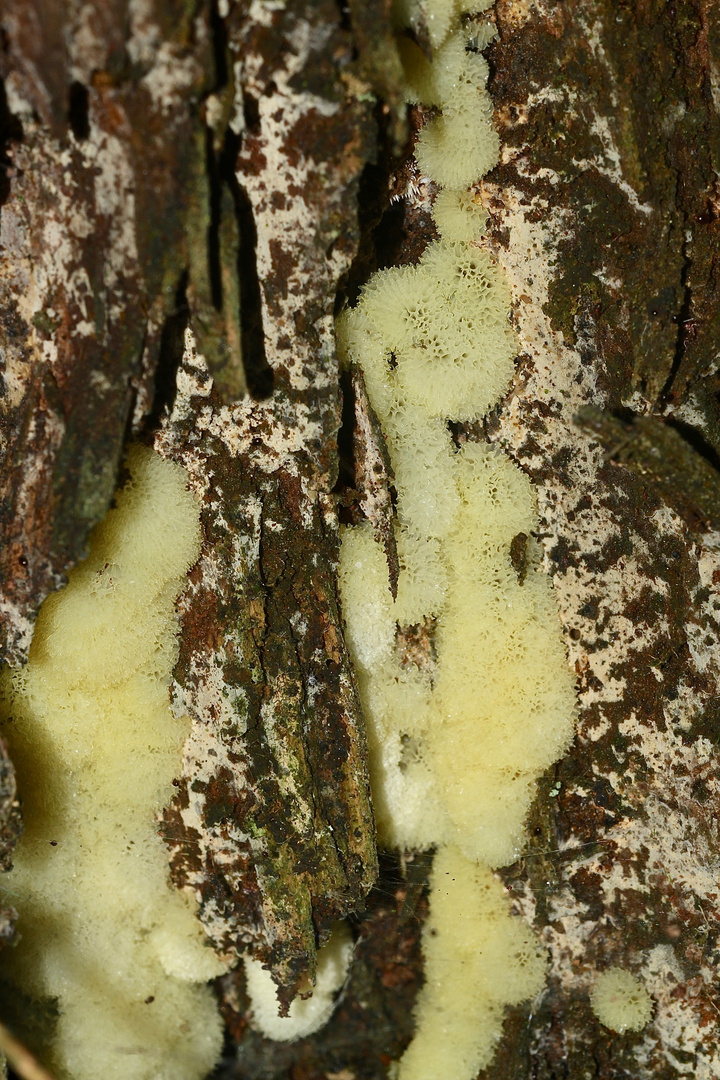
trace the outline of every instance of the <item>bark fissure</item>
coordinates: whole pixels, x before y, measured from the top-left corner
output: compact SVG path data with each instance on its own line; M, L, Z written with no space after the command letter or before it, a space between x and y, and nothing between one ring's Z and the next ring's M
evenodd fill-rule
M89 90L82 82L75 80L70 85L68 93L68 122L73 134L78 141L83 141L87 139L90 133L89 100Z
M19 118L13 114L9 108L4 80L0 77L0 206L7 201L11 188L10 173L12 166L12 159L9 152L11 145L22 141L23 135L22 125Z
M266 356L260 283L256 255L257 235L251 202L246 192L233 173L235 206L240 243L238 254L238 269L242 318L242 354L250 393L256 400L264 400L271 395L273 387L273 372Z
M246 367L254 394L224 405L217 387L210 392L204 359L191 348L186 357L184 389L158 438L157 447L185 465L202 499L206 547L183 608L184 642L175 691L176 704L195 718L177 799L165 816L170 837L199 836L198 848L172 842L175 879L195 890L207 930L222 952L251 951L272 968L284 1007L314 971L316 946L325 940L334 921L360 906L377 873L362 718L342 635L334 584L337 555L337 510L331 494L337 479L337 432L340 421L339 388L331 319L338 283L356 249L355 202L359 174L375 148L371 107L348 93L341 76L352 55L331 4L319 11L272 10L272 35L257 13L236 11L228 23L229 62L243 55L243 83L234 96L245 103L245 127L238 141L225 140L228 177L231 158L240 227L240 282ZM221 774L228 812L216 813ZM218 764L208 766L207 745L217 747ZM231 745L234 769L223 772Z
M686 356L689 333L689 329L693 324L692 316L693 302L692 289L690 285L691 275L693 271L691 249L691 233L689 234L688 214L684 212L682 224L683 239L682 250L682 265L680 274L681 302L673 321L677 323L677 335L674 353L667 379L661 390L656 403L654 403L654 411L662 412L671 398L673 386ZM678 175L678 195L680 190L681 179Z
M153 380L152 407L145 420L145 429L150 432L156 430L163 417L169 415L172 411L177 390L177 378L182 362L184 347L184 335L190 319L190 311L187 298L188 275L186 270L182 274L176 290L174 306L165 317L160 334L157 362Z

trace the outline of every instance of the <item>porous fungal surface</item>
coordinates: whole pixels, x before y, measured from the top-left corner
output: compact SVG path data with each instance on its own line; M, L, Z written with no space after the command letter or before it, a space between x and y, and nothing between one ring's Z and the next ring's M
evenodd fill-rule
M24 808L25 830L3 888L18 912L19 945L3 955L3 975L37 1002L50 1001L57 1009L56 1033L46 1056L59 1077L81 1080L201 1080L217 1061L222 1045L222 1025L211 989L203 983L224 971L196 918L196 905L170 884L166 852L154 819L171 793L189 723L172 716L167 689L178 651L175 602L200 548L199 508L181 468L138 446L127 458L130 477L103 523L93 531L90 556L71 573L68 586L45 601L37 622L27 667L7 670L2 679L2 730L11 748Z
M499 450L482 441L454 444L449 424L478 422L505 393L512 377L516 343L508 322L509 294L490 256L476 245L485 216L467 187L497 160L498 144L486 90L487 64L478 51L494 34L483 20L464 20L437 3L422 14L443 14L443 30L434 29L432 61L409 40L403 52L410 98L442 109L419 133L416 155L418 168L442 186L434 221L441 238L428 246L417 265L377 272L363 289L358 305L342 313L336 330L343 361L361 367L369 400L385 433L397 497L395 532L400 569L394 597L386 551L369 523L346 528L342 540L340 583L348 643L356 667L369 729L371 781L381 843L406 849L439 847L430 884L430 911L424 935L425 985L417 1001L415 1037L400 1062L400 1080L431 1080L441 1073L451 1080L469 1080L490 1062L500 1037L505 1006L534 997L544 983L544 960L529 928L509 915L509 902L490 869L515 861L524 848L525 822L539 776L565 751L572 736L575 702L550 581L539 569L539 550L529 535L537 529L536 503L530 480ZM431 673L404 663L396 650L396 636L417 625L432 623L436 663Z
M613 967L599 974L595 981L590 998L593 1011L602 1024L620 1033L641 1030L651 1018L653 1005L651 996L641 981L629 972L617 967Z

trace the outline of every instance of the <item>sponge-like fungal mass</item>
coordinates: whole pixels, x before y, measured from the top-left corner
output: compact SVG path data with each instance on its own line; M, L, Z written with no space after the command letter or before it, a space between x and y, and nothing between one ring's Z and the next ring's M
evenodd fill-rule
M446 419L471 420L479 418L503 395L513 374L514 340L507 318L509 296L487 253L469 245L441 240L429 246L418 266L381 271L367 283L359 306L343 314L338 321L338 338L350 357L362 352L366 385L376 412L383 415L390 446L409 436L419 448L428 436L439 454L449 445ZM411 455L407 455L407 468L412 468Z
M354 945L348 924L341 922L336 924L327 943L318 950L316 980L310 997L304 999L299 997L291 1002L288 1017L279 1016L277 987L269 971L258 961L248 957L244 958L246 988L251 1002L250 1023L267 1037L276 1041L291 1042L308 1036L323 1027L334 1011L347 978L353 954Z
M471 42L465 33L454 24L452 33L443 32L442 45L438 41L431 63L413 41L403 43L401 51L409 101L441 107L442 113L430 120L420 132L416 147L416 160L420 169L444 187L460 189L470 186L496 163L499 151L499 139L491 123L492 105L484 88L488 73L488 64L480 52L494 36L494 29L487 24L478 24Z
M416 1080L436 1080L460 1075L472 1077L489 1064L500 1036L503 1008L539 993L545 980L545 962L527 925L511 916L506 891L487 868L469 860L455 847L444 847L436 855L430 881L430 908L423 939L427 978L416 1014L417 1034L403 1058L400 1074Z
M417 1000L415 1037L399 1064L399 1080L471 1080L490 1060L500 1036L504 1006L535 996L544 984L544 962L526 926L510 916L508 899L491 869L513 862L524 848L526 817L535 794L537 778L563 753L572 738L575 702L550 581L540 570L535 495L530 481L503 453L483 442L453 442L448 423L480 420L506 393L514 370L515 341L508 322L509 294L489 255L478 243L486 216L470 186L497 160L498 146L486 90L487 64L478 51L494 36L492 26L460 17L466 7L441 0L421 0L396 9L415 32L400 43L409 99L441 109L420 132L415 153L419 168L441 187L432 211L441 238L428 246L417 265L379 271L367 283L356 307L341 314L336 327L343 362L361 367L369 398L384 433L394 475L399 576L393 600L386 556L369 523L343 530L339 577L347 638L367 719L372 791L380 843L404 849L438 847L430 885L430 916L424 932L425 984ZM431 635L435 664L417 667L399 660L395 637L418 623ZM418 45L424 27L434 49L431 62Z
M478 13L485 11L491 6L493 0L478 0L474 3L469 0L398 0L393 8L397 24L402 27L408 26L417 32L419 29L427 32L433 49L437 49L456 25L459 17L469 12Z
M126 460L130 477L103 523L93 531L89 557L70 574L68 586L45 601L37 620L28 666L2 675L2 733L11 746L24 808L25 830L5 885L7 899L18 911L19 946L3 954L4 976L37 1001L56 1000L59 1017L51 1046L40 1050L58 1076L81 1080L202 1080L221 1052L222 1028L213 994L204 983L223 970L195 917L194 906L169 883L167 854L154 815L170 800L188 724L171 715L168 686L177 657L175 602L200 548L199 508L182 469L146 449L135 446Z
M381 838L390 846L427 848L443 841L455 844L471 857L491 866L505 865L519 855L524 841L524 822L535 791L535 780L566 748L572 736L574 699L549 580L539 571L530 536L538 521L531 481L502 453L482 442L453 446L446 421L481 417L506 388L512 373L513 340L507 324L508 296L488 258L475 248L442 242L429 246L418 267L382 272L369 283L357 308L343 314L337 332L346 357L363 368L369 395L384 429L395 476L400 564L397 601L392 601L386 557L368 525L344 530L340 579L349 645L356 664L369 722L373 791ZM416 623L435 618L436 676L404 670L394 652L396 625ZM475 326L473 350L458 348L458 328L468 312ZM526 569L521 576L513 564L514 538L524 536Z
M652 1017L653 1009L653 999L641 981L626 970L617 967L613 967L597 975L590 999L593 1011L602 1024L619 1033L627 1031L638 1031L645 1027Z
M487 212L473 192L444 189L438 193L433 206L433 216L439 233L449 241L467 243L481 238L488 218Z

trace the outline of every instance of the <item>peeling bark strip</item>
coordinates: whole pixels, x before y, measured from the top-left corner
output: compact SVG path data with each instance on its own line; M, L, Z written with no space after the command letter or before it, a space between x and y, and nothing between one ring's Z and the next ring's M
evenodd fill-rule
M334 4L284 8L258 3L231 9L226 22L228 54L244 119L233 173L242 213L241 297L249 380L267 364L273 389L259 397L224 406L213 389L204 357L195 351L190 330L173 410L155 442L160 451L185 465L204 505L205 548L182 606L183 644L174 693L176 708L194 717L177 798L165 815L164 829L172 850L174 878L199 896L203 923L221 952L251 951L271 967L285 1004L314 977L316 942L323 943L332 922L360 906L377 873L362 717L340 627L335 594L337 518L332 491L336 481L340 401L333 331L335 293L357 247L356 207L360 172L375 150L372 113L350 65L352 56Z
M249 946L270 963L289 997L313 974L316 939L323 940L332 921L360 905L377 872L361 719L340 629L334 583L337 541L334 503L340 406L332 327L334 297L357 247L356 206L360 173L376 151L371 82L378 81L398 108L387 117L396 141L402 139L398 67L384 1L356 11L359 45L333 2L309 2L284 12L282 5L174 0L95 0L70 7L59 0L7 0L2 9L0 124L4 201L0 209L0 344L5 364L1 422L0 611L2 656L14 664L26 657L36 611L83 552L89 528L104 514L114 489L124 438L150 432L176 403L157 445L186 465L205 500L206 549L185 604L185 637L175 699L198 720L177 802L167 815L178 881L196 888L211 935L223 952ZM208 365L189 359L175 384L187 322Z
M395 600L397 593L399 569L397 548L393 518L393 473L383 433L368 398L363 374L360 368L353 366L350 374L353 407L352 432L354 500L357 504L355 516L359 520L366 519L372 525L376 538L384 547L388 563L390 587Z

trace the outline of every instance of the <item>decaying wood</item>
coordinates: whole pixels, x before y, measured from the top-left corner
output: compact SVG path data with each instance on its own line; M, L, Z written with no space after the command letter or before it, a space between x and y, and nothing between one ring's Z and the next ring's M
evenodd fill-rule
M574 417L578 426L601 444L608 459L625 464L648 482L667 504L675 509L694 528L703 532L709 528L716 532L720 527L720 474L715 466L703 456L680 431L688 432L685 425L679 430L674 427L672 413L666 418L654 415L613 415L588 404Z
M720 1067L720 1005L715 994L720 907L717 881L720 774L718 697L720 622L720 537L717 532L717 351L720 279L716 188L720 131L716 87L720 24L716 5L707 2L618 4L601 0L520 4L501 0L497 9L499 39L490 49L496 116L504 146L500 164L483 184L493 224L491 245L511 281L521 352L514 389L487 428L537 483L546 563L554 579L569 655L577 673L581 711L575 746L542 783L527 857L503 874L521 912L534 923L550 954L550 980L543 999L513 1015L491 1077L639 1077L716 1076ZM646 1030L619 1036L602 1027L591 1012L587 994L596 971L615 964L641 974L655 1001L655 1018Z
M164 417L155 445L186 466L203 503L205 547L183 605L184 630L174 703L196 720L175 802L162 822L178 884L194 889L211 939L232 960L248 948L270 964L288 1000L313 977L315 949L335 919L360 906L377 873L362 722L335 599L337 437L340 403L332 324L337 287L357 248L357 189L364 166L376 154L373 73L398 97L396 74L352 38L335 5L313 3L291 10L267 4L89 3L77 9L42 1L3 7L6 185L2 216L5 385L2 545L6 661L25 658L37 607L84 550L89 529L104 512L116 483L123 441L130 435L149 437ZM364 34L375 23L394 50L385 5L363 9ZM401 116L387 112L395 140L401 139Z
M12 852L22 832L21 816L14 768L9 758L4 740L0 740L0 868L3 872L11 867ZM10 906L3 906L0 910L0 946L13 942L15 935L14 925L17 912Z
M83 554L89 529L104 514L115 487L123 442L129 425L137 430L152 399L152 382L162 348L165 320L175 306L185 261L184 219L199 163L190 150L197 121L193 104L212 82L212 56L207 26L177 4L106 2L73 6L48 1L5 0L1 11L3 42L0 58L4 168L1 231L0 340L4 361L2 433L0 552L0 614L4 655L14 664L26 658L34 617L43 598L62 583L65 572Z
M348 479L352 486L344 501L350 509L355 508L356 512L350 520L367 520L372 526L376 539L384 547L388 563L391 592L396 598L399 570L397 548L394 525L393 490L394 475L383 433L368 398L362 371L353 364L345 390L352 408L350 423L352 434L352 475Z
M206 545L183 603L183 650L176 678L175 706L196 721L185 755L178 797L164 819L175 879L201 897L201 919L220 950L232 957L249 949L272 967L285 1004L314 977L316 943L323 943L334 921L361 906L377 872L362 715L344 644L335 594L338 535L334 488L338 474L337 439L341 410L332 321L337 287L357 246L357 194L362 169L374 151L374 123L368 106L348 91L340 75L351 57L334 8L317 3L305 11L252 5L246 12L237 7L228 23L228 47L245 107L245 125L232 172L246 241L252 239L254 266L248 267L240 286L255 333L246 335L245 363L250 377L265 373L264 393L225 406L209 389L208 368L193 349L191 332L174 405L155 442L160 451L184 464L202 500Z
M315 951L334 919L355 910L356 958L341 1005L326 1030L289 1047L270 1043L247 1027L242 973L223 978L218 991L235 1049L222 1075L237 1078L383 1077L412 1034L412 1001L422 978L419 942L429 857L383 857L377 874L360 713L334 594L338 512L372 520L394 558L388 527L392 482L357 382L341 442L348 455L338 484L339 383L332 333L332 311L380 266L416 261L433 233L429 187L403 160L403 117L388 3L137 0L3 0L0 34L0 345L4 360L0 428L0 614L4 660L25 659L38 606L84 551L89 530L109 505L125 440L141 436L186 467L203 506L204 549L181 602L182 652L173 687L173 706L194 720L175 799L162 820L176 883L195 891L211 939L228 956L249 949L273 967L286 1001L312 977ZM490 86L503 143L502 160L481 186L492 219L488 244L508 274L520 347L516 379L505 401L483 425L454 428L456 441L488 436L512 456L537 484L545 565L552 574L581 707L576 745L541 782L527 856L503 872L518 913L535 926L551 958L548 989L539 1001L513 1011L489 1079L715 1077L720 1071L719 1001L714 992L720 912L718 818L720 811L720 538L714 492L720 463L718 209L720 16L713 0L497 0ZM593 1018L587 994L596 970L614 963L641 973L657 1004L653 1023L640 1034L613 1035ZM0 798L5 859L19 830L14 780L3 758ZM408 663L431 656L431 631L422 627L397 642Z

